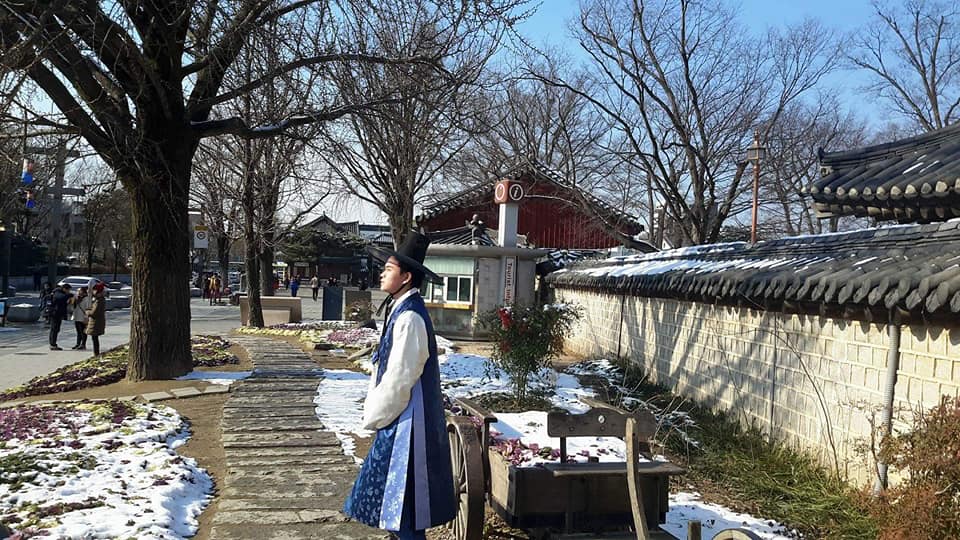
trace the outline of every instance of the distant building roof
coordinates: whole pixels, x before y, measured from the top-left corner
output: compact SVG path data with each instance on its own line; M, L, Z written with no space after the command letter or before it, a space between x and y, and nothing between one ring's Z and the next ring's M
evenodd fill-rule
M751 245L743 242L696 246L637 256L611 258L597 263L577 265L551 274L547 281L559 286L602 290L613 293L678 299L698 302L747 305L762 309L780 310L788 306L827 306L901 312L916 316L943 315L955 318L960 309L960 220L940 224L904 225L840 233L785 238Z
M326 231L330 232L335 231L346 233L358 236L371 243L393 246L393 240L389 225L371 224L363 224L358 221L344 222L337 222L325 215L319 217L305 224L304 227L322 231Z
M819 154L822 177L805 187L804 192L812 198L814 208L821 217L848 215L904 222L926 222L943 221L960 216L960 123L939 130L892 142L846 151Z

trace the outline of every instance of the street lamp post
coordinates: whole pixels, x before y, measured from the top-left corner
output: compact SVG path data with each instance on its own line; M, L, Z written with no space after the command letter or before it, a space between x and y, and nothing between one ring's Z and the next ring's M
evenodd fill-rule
M754 177L752 196L752 214L751 237L751 243L755 245L757 241L758 203L760 168L760 163L764 156L766 148L760 145L759 133L755 132L754 137L753 144L747 148L747 161L753 161Z

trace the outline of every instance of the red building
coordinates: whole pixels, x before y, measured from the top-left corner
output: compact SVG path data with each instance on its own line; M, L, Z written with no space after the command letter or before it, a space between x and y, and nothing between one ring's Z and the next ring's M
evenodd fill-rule
M508 178L523 186L524 195L519 207L517 233L526 237L527 243L533 247L564 249L604 249L623 245L648 252L653 246L634 237L643 231L643 225L630 216L593 196L571 187L560 174L537 162L518 167ZM417 220L421 227L428 232L463 227L476 213L487 227L496 229L500 210L494 200L494 181L478 185L426 207Z

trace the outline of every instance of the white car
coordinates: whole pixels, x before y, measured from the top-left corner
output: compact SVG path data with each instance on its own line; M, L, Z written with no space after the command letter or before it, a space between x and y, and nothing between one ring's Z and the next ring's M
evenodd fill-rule
M64 284L69 284L74 292L81 287L88 287L92 288L92 286L103 281L96 278L85 276L69 276L64 278L57 283L57 286L61 286Z

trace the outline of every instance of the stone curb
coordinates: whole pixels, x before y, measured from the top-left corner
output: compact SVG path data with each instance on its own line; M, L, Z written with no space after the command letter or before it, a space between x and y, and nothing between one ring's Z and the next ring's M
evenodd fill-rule
M151 392L138 395L124 396L113 398L67 399L46 399L30 401L22 398L17 400L0 402L0 408L10 408L22 405L42 405L62 403L74 403L86 401L92 402L107 401L114 399L124 401L138 401L146 403L150 403L175 399L184 399L201 396L228 393L232 392L232 385L209 384L204 388L189 386L172 389L168 392Z

